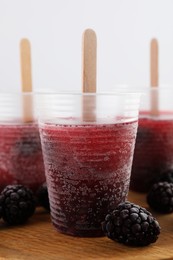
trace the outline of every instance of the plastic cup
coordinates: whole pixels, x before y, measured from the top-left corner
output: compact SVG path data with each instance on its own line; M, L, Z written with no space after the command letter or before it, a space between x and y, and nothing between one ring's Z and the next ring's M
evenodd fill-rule
M63 233L76 236L87 237L99 236L103 235L101 228L101 224L104 219L106 214L113 210L118 204L125 201L128 194L131 169L137 126L138 114L139 94L133 93L109 93L107 94L51 94L43 97L42 111L39 120L39 125L48 189L51 212L51 216L53 224L57 230Z
M134 190L142 192L146 192L150 189L152 185L160 175L173 168L173 101L173 88L163 87L159 86L154 88L147 88L144 95L142 96L139 117L139 124L134 155L131 177L131 181L130 188ZM152 109L152 102L156 105L157 109Z
M41 145L38 128L36 121L34 108L32 111L32 107L34 100L33 94L29 93L21 94L23 93L6 93L2 92L0 96L0 192L6 185L13 184L21 184L32 189L35 192L39 188L41 184L45 182L45 176L43 159L42 154ZM28 122L28 118L26 118L26 111L24 111L28 105L32 106L27 108L33 116L32 121Z

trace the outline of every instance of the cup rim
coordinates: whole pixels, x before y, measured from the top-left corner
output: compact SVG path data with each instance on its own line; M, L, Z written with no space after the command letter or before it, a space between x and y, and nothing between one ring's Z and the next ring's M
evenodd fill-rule
M4 92L0 93L1 96L17 97L18 96L55 96L96 96L116 96L129 95L138 96L142 95L145 92L129 90L127 91L120 90L116 90L114 91L108 91L93 93L85 92L87 93L79 92L71 92L73 91L67 92L55 92L57 91L49 92L35 92L37 91L29 92Z

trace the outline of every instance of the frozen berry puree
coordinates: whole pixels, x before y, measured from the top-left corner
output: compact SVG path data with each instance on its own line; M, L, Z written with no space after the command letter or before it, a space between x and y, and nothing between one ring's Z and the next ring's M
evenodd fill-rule
M16 124L12 124L0 125L0 192L6 185L13 184L20 184L32 189L35 192L45 180L44 166L43 162L41 146L39 134L38 127L35 123L20 123Z
M117 122L110 124L67 124L45 123L40 125L40 129L43 152L46 170L46 174L50 203L52 221L57 230L63 233L78 236L99 236L103 235L101 224L107 213L111 212L118 204L125 201L128 192L131 168L137 125L137 120L128 122Z

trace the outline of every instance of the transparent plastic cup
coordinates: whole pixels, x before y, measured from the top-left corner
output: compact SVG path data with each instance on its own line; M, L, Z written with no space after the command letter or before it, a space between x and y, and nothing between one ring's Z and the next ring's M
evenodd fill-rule
M36 121L36 117L34 107L34 95L31 93L8 93L2 92L0 95L0 192L6 185L13 184L21 184L32 189L35 192L45 181L45 176L43 159L39 134L38 125Z
M76 236L87 237L99 236L103 235L101 228L101 224L104 219L106 214L113 210L118 204L126 200L127 195L129 188L130 175L137 127L139 98L140 95L135 93L109 93L107 94L52 94L42 97L41 113L39 119L39 126L47 181L51 212L52 221L57 230L63 233Z
M146 89L141 99L141 105L139 115L139 124L134 155L131 177L131 181L130 188L137 191L142 192L146 192L150 189L152 185L160 175L173 168L173 101L173 87L159 86L160 87L146 88Z

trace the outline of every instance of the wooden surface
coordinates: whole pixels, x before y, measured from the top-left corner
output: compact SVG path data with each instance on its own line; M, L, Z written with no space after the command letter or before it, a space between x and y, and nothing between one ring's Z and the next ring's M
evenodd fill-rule
M6 227L1 220L0 225L0 259L49 259L59 259L57 260L66 259L79 259L83 260L87 259L96 259L100 260L105 259L145 259L149 260L156 259L173 259L173 214L162 215L154 214L157 218L162 228L160 236L156 243L147 247L137 248L129 247L110 240L106 237L96 238L81 238L73 237L61 234L56 231L51 224L49 214L39 208L35 214L26 225L18 227ZM129 196L129 200L147 208L147 205L145 201L145 195L130 192Z

